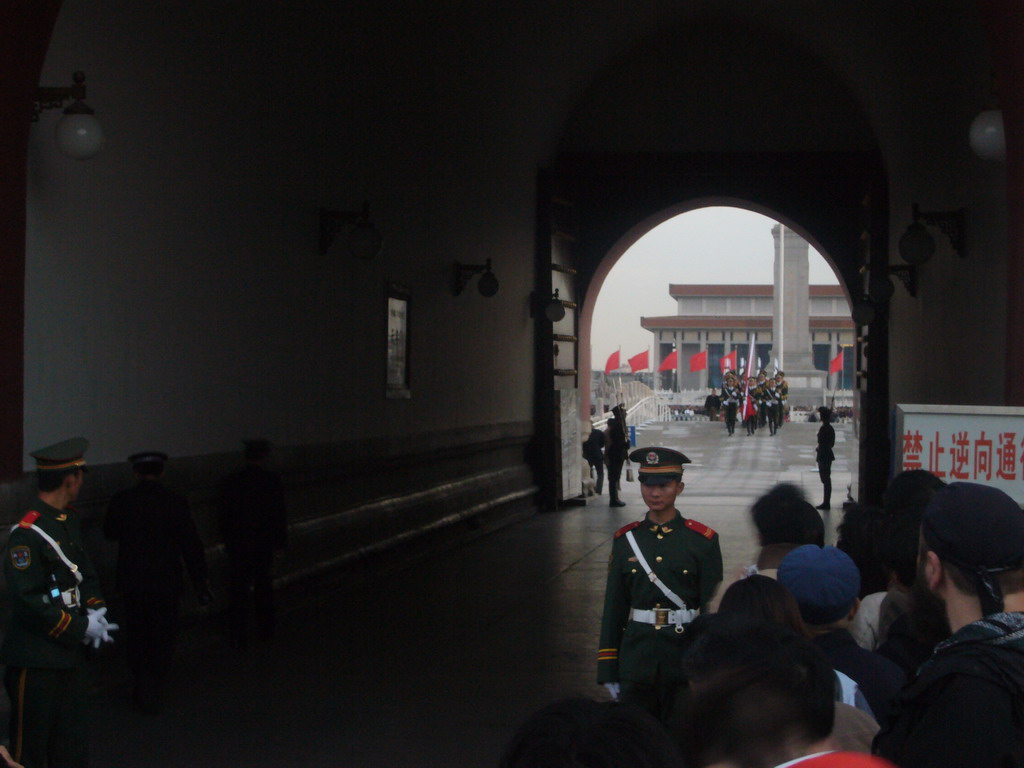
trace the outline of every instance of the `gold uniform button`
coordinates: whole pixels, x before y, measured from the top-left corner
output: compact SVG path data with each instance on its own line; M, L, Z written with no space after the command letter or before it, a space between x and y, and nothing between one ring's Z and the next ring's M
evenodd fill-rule
M634 567L631 572L635 574L637 571Z
M684 569L682 573L685 575L689 574L688 573L688 570Z
M656 562L660 562L659 563L663 561L663 559L661 556L657 556L659 557L656 557Z
M665 537L661 534L658 534L657 537L659 540L664 538Z

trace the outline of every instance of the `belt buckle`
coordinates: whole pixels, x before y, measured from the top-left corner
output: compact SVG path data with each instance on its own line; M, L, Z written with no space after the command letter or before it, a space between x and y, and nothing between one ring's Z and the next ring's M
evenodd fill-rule
M654 626L656 630L658 630L667 625L669 620L669 609L655 608L654 611L655 619Z

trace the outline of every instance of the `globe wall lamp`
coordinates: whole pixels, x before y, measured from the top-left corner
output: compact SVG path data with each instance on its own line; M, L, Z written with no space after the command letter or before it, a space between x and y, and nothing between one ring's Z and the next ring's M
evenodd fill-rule
M983 111L976 116L972 122L969 131L969 143L975 154L982 159L993 162L1000 162L1006 159L1006 145L1002 109L989 109Z
M93 111L84 101L86 95L85 74L79 71L73 74L73 84L69 87L39 87L33 104L31 122L38 122L41 114L44 110L62 107L66 101L72 101L57 124L55 131L55 141L60 151L65 155L74 159L81 160L90 158L99 152L104 140L102 128Z
M454 262L453 277L453 293L457 296L461 294L473 276L480 274L477 286L480 294L488 298L493 297L499 291L499 282L493 273L491 260L489 258L485 263L476 265L462 264L458 261Z
M361 211L340 211L321 208L319 222L319 245L321 255L326 255L338 234L347 231L347 249L353 257L363 260L369 260L380 254L383 237L370 220L368 201L364 203Z
M559 289L554 289L549 297L544 294L531 293L531 317L536 317L542 315L550 322L555 323L565 318L567 309L574 309L578 306L575 302L566 300L560 298Z
M910 265L917 265L926 263L934 253L936 245L935 240L925 225L938 227L948 239L955 253L959 256L965 256L964 240L965 220L965 210L924 212L920 210L918 204L914 203L912 207L913 220L899 240L898 248L901 258Z

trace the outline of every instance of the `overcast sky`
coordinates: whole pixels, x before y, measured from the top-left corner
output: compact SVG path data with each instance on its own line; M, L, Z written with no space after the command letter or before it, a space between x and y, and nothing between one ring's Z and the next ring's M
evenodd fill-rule
M641 328L640 317L676 314L676 305L669 295L669 284L771 284L773 280L774 240L771 231L776 222L765 216L737 208L711 207L690 212L666 221L643 236L614 266L602 286L595 305L592 332L592 366L602 370L609 355L621 347L622 361L653 346L653 334ZM812 247L809 257L810 284L837 284L838 280L828 263Z

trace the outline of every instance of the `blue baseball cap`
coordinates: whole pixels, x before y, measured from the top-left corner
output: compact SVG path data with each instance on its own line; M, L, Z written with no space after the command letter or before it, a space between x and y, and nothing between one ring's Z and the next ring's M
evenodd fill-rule
M777 580L793 594L805 623L820 626L831 624L843 618L848 614L859 594L861 579L859 570L850 556L835 547L830 546L804 545L793 550L785 556L778 567Z

